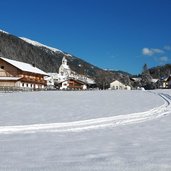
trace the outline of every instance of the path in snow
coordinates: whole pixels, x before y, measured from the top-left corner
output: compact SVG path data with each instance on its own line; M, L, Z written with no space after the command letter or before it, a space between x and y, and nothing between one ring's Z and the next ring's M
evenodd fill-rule
M72 132L89 130L107 127L115 127L120 125L124 125L141 122L158 118L163 116L169 113L171 113L171 96L167 94L161 93L156 94L161 97L164 101L165 103L162 105L158 107L152 109L145 112L133 113L125 115L121 115L117 116L92 119L87 120L70 122L63 123L59 123L39 124L26 125L16 126L1 126L0 129L0 134L6 134L27 133L48 132L65 132L72 131Z

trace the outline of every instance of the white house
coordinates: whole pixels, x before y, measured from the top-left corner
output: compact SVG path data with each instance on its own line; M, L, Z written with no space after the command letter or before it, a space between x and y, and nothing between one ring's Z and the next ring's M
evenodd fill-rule
M125 85L117 80L116 80L111 83L110 84L110 89L113 90L131 90L131 87L127 85Z

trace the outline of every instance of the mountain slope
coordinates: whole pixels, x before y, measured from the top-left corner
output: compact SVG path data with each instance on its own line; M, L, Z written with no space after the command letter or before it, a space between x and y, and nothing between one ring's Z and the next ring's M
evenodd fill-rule
M83 60L67 53L55 48L49 47L38 42L24 38L20 38L16 36L10 34L4 31L0 30L0 56L32 64L34 64L39 68L46 72L58 72L59 67L61 64L62 59L65 53L66 56L67 54L68 65L69 63L71 69L76 72L80 74L83 74L90 77L94 78L97 83L98 86L101 87L108 86L110 82L116 79L122 81L123 83L130 84L129 76L124 74L118 73L113 73L109 71L106 71L95 66L90 64Z

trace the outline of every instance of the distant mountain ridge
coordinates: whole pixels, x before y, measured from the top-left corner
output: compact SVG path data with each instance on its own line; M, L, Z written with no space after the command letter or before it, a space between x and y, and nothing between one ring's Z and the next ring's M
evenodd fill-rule
M13 35L9 33L2 30L0 30L0 56L2 56L11 59L32 64L34 64L39 68L46 72L58 72L63 56L66 55L67 57L68 63L71 69L79 74L81 74L85 75L94 79L99 87L109 86L109 83L116 79L128 85L132 84L131 83L129 77L129 75L123 74L123 73L106 71L95 66L81 59L56 48L53 48L42 44L36 41L31 40L27 38L19 37Z

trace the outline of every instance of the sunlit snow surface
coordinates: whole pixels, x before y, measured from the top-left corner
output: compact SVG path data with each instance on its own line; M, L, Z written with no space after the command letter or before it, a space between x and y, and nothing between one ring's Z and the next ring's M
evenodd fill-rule
M0 170L25 170L60 170L64 171L95 170L112 170L117 171L121 170L125 171L140 170L171 170L171 126L170 103L169 99L171 94L170 90L158 90L152 93L145 91L110 91L62 92L41 92L19 93L0 93L0 106L1 110L0 117ZM84 128L83 122L91 122L90 127ZM64 124L61 129L66 131L58 131L57 125ZM56 126L55 130L47 128L46 126ZM70 129L76 125L77 123L79 129ZM24 131L27 126L32 131ZM159 96L158 93L162 93L163 97ZM135 120L134 114L138 116ZM40 126L34 128L36 124ZM144 115L148 117L143 118ZM9 129L14 130L10 132ZM19 131L14 127L16 126ZM123 124L121 123L127 121Z
M40 47L44 47L51 50L51 51L55 52L59 52L64 53L62 51L56 48L55 48L48 46L45 45L36 41L26 38L22 37L20 37L20 38L28 43L33 45L36 46Z

